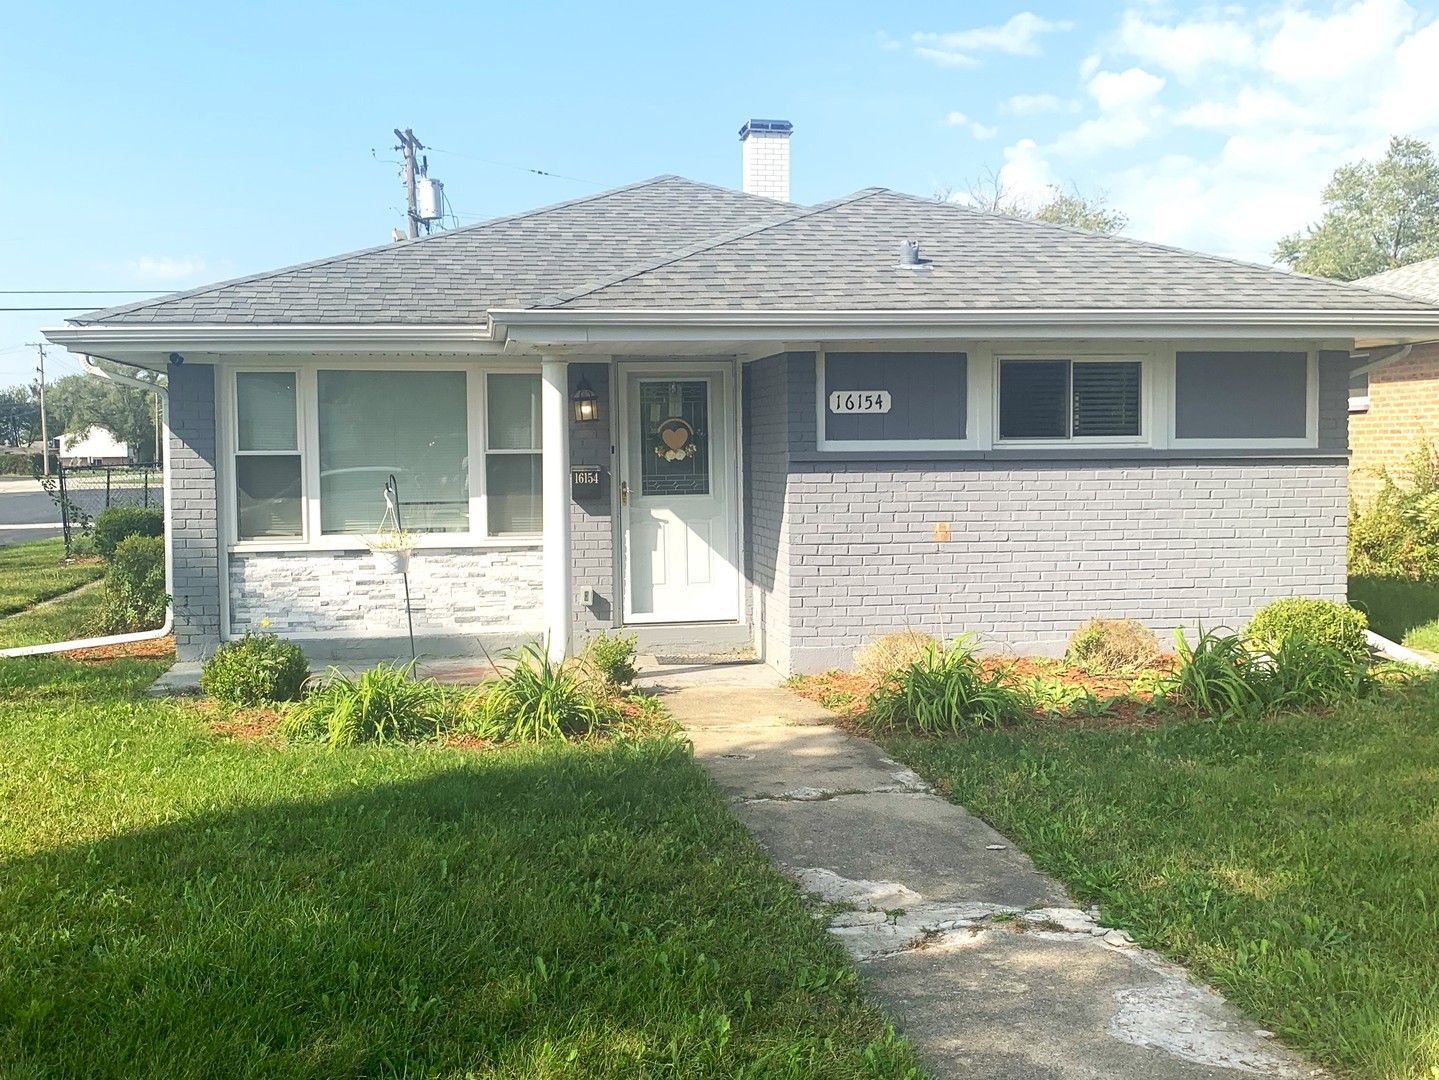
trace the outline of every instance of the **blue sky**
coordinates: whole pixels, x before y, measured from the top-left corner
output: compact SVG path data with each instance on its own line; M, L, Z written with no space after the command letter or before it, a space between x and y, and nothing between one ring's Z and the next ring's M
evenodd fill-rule
M1038 199L1050 182L1101 192L1131 217L1130 235L1264 261L1277 238L1317 215L1319 190L1337 164L1380 153L1390 133L1439 137L1439 29L1434 6L1386 0L1207 6L1135 0L1128 4L597 4L141 3L9 6L0 49L0 289L172 290L382 243L403 220L391 128L408 125L432 148L429 167L466 223L669 172L732 186L739 183L738 126L751 115L792 120L792 198L811 203L874 184L924 194L949 186L961 194L991 170L1020 198ZM35 355L22 347L65 313L0 312L0 387L29 378ZM58 305L88 298L0 295L0 307ZM73 359L56 350L55 373L77 370Z

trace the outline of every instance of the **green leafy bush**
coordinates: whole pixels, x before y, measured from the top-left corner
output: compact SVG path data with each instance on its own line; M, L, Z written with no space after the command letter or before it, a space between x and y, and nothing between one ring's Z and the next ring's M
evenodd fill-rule
M0 475L17 476L33 476L42 471L42 460L39 454L3 453L0 457Z
M96 551L107 560L112 559L119 543L131 536L160 537L164 532L164 518L162 510L130 506L113 506L102 511L95 519L91 530Z
M1332 707L1368 694L1376 683L1366 660L1357 660L1338 647L1295 630L1284 635L1272 649L1260 647L1241 635L1202 630L1192 647L1181 630L1176 630L1178 664L1174 672L1160 681L1158 695L1162 702L1215 718L1254 718L1283 708Z
M610 637L603 629L586 644L582 660L596 669L610 686L617 689L630 686L638 673L635 664L637 639L633 635L626 637L616 634Z
M454 694L432 679L414 679L414 662L403 665L383 662L353 678L331 667L322 685L290 709L279 729L289 737L320 739L334 749L369 742L382 743L431 737L441 732L456 719Z
M504 658L512 663L506 674L493 677L482 687L480 700L470 723L474 732L488 738L538 743L565 739L573 735L590 733L603 722L616 716L617 708L599 697L586 684L574 666L553 660L541 645L532 643L520 649L506 652Z
M1351 502L1349 527L1348 558L1351 575L1403 577L1412 579L1439 578L1439 455L1434 446L1421 440L1406 458L1398 477L1383 472L1381 489L1365 508Z
M933 645L920 657L899 668L869 696L861 723L875 731L902 730L930 735L951 734L984 727L998 727L1033 717L1030 704L1024 694L1006 684L1003 670L986 671L974 652L971 638L960 638L947 648Z
M243 638L223 644L203 666L200 687L213 697L237 706L248 707L297 699L309 674L309 665L299 645L268 633L255 634L247 630Z
M883 681L899 670L925 658L929 652L939 647L937 640L929 635L917 630L907 630L883 635L866 643L855 652L854 663L856 672L873 679Z
M1327 644L1354 661L1367 660L1369 649L1365 634L1368 624L1364 613L1348 605L1320 599L1295 597L1274 601L1257 611L1246 628L1245 635L1251 643L1269 652L1275 652L1288 637L1296 634L1315 642Z
M156 628L162 625L169 600L165 586L164 541L156 537L134 536L119 542L109 563L103 585L103 600L97 616L97 631L102 634L127 633Z
M1137 620L1093 618L1082 624L1071 637L1066 652L1066 662L1090 674L1132 674L1152 666L1159 659L1160 651L1155 635Z

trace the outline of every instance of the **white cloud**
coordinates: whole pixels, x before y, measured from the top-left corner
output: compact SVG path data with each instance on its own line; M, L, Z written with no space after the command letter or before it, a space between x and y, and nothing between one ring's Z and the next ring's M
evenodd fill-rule
M1250 65L1257 56L1256 45L1248 29L1232 18L1180 22L1172 25L1149 21L1143 12L1131 10L1124 13L1118 35L1121 51L1168 71L1187 81L1201 74L1212 78L1218 68Z
M1108 112L1132 110L1145 105L1155 97L1165 85L1165 79L1136 67L1131 67L1122 72L1099 71L1090 81L1087 89L1102 111Z
M1403 0L1362 0L1326 15L1317 15L1301 9L1287 9L1277 16L1277 28L1263 50L1263 68L1281 80L1296 85L1340 83L1389 60L1398 42L1414 27L1416 14Z
M1043 150L1032 139L1022 139L1004 150L1005 162L999 172L1000 183L1005 191L1027 205L1036 205L1045 201L1052 185L1056 183L1053 171Z
M162 256L145 256L129 260L123 264L124 270L132 280L148 283L181 283L194 278L206 270L206 262L202 259Z
M1053 148L1057 153L1076 156L1086 156L1106 150L1135 146L1149 136L1162 112L1155 100L1165 85L1165 79L1132 66L1121 72L1097 71L1086 86L1101 115L1084 121L1075 128L1060 135Z
M998 133L998 128L984 125L978 122L974 122L971 126L971 133L976 140L987 140L995 137Z
M902 46L901 42L893 38L884 31L878 31L875 36L877 42L881 49L888 51L899 50Z
M1013 96L1001 103L1001 110L1019 116L1028 116L1072 110L1077 107L1075 103L1066 101L1054 94L1042 93L1040 94L1021 94Z
M967 123L968 119L964 113L956 111L950 111L945 118L945 124L952 126L958 126Z
M912 36L917 56L948 66L962 66L978 63L972 53L992 51L1018 56L1035 56L1040 54L1039 38L1041 34L1067 31L1073 28L1073 22L1048 20L1029 12L1020 12L1001 25L946 32L916 32Z

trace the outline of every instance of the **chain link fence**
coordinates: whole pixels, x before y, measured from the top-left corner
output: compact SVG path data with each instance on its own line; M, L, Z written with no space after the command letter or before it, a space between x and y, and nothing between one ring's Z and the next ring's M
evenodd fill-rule
M76 539L87 531L100 512L112 506L150 507L163 510L163 472L160 464L68 466L61 464L49 478L42 477L41 482L59 507L67 556L73 555Z

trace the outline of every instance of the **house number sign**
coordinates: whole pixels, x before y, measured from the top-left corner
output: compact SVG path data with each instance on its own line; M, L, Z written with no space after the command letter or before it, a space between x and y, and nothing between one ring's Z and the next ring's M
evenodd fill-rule
M880 390L843 390L832 392L829 396L829 411L836 414L889 413L891 406L891 392Z

